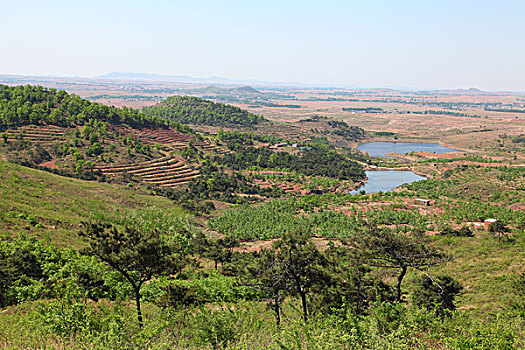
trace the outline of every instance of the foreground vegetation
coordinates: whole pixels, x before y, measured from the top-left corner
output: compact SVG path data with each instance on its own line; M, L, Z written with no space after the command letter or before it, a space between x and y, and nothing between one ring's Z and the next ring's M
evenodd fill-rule
M515 228L511 237L500 241L489 233L476 233L474 237L450 237L449 232L433 237L418 236L418 227L430 225L433 220L415 213L406 216L393 204L407 195L314 195L265 204L257 211L244 213L247 220L257 224L256 216L270 210L268 217L303 212L301 216L290 215L288 220L299 220L292 224L272 225L281 229L272 236L286 239L245 253L237 238L263 238L231 236L219 239L206 234L198 221L162 198L143 195L139 201L130 190L109 192L106 201L113 197L113 208L78 206L76 214L69 214L64 198L90 192L77 186L92 186L100 196L111 190L108 184L87 183L4 163L3 183L12 184L1 189L4 202L19 213L29 213L28 207L8 190L16 181L36 195L34 202L44 199L65 215L73 215L75 224L56 237L46 222L53 212L35 212L36 227L18 232L14 224L28 219L12 215L3 219L7 230L0 245L1 300L5 310L0 317L0 337L5 348L36 348L41 346L63 348L263 348L362 348L511 349L523 347L523 253L524 235ZM90 234L88 222L109 222L124 238L132 233L147 245L125 245L131 252L125 254L131 280L138 278L147 254L154 254L153 262L160 274L147 275L139 287L143 328L137 321L135 290L124 274L90 248L85 236ZM400 231L391 231L392 237L408 237L426 248L418 253L427 263L438 262L434 267L421 269L416 261L410 262L400 284L400 302L396 302L396 290L402 266L385 268L375 262L388 251L369 249L389 230L385 225L396 221L399 227L419 221L422 226L405 226L410 237ZM392 200L392 209L360 214L358 224L348 216L332 213L334 206L352 202L357 211L360 202L372 200L379 201ZM44 183L62 190L42 196L30 188ZM41 237L45 228L60 246L31 237ZM343 237L325 246L312 237ZM440 292L421 270L429 274L447 293ZM211 223L236 222L224 215ZM111 237L102 235L101 248L111 242ZM140 203L150 203L146 209L130 209ZM64 245L66 231L74 248ZM119 250L111 248L109 257L119 257ZM142 259L131 258L142 249ZM171 257L159 265L159 256ZM303 227L303 232L292 233L296 227ZM293 253L291 260L281 253ZM302 277L296 285L294 274ZM279 316L276 324L276 304Z

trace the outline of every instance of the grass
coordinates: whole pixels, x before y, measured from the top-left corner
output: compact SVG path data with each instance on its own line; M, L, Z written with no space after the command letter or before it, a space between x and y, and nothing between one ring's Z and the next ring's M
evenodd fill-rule
M515 235L508 240L504 238L498 243L498 239L486 233L481 233L475 238L454 238L442 237L436 238L435 244L453 255L454 260L434 270L435 273L448 274L461 283L465 288L463 296L458 299L458 305L460 309L472 309L481 313L492 312L509 308L514 301L519 301L519 296L513 292L513 286L514 280L517 275L525 272L525 234Z
M90 216L99 212L109 212L140 208L146 206L152 206L160 208L173 208L174 204L164 197L151 196L143 190L104 183L91 182L59 176L54 174L29 168L6 162L0 161L0 232L12 236L20 234L46 239L60 247L69 246L78 247L80 243L75 233L79 228L81 222L87 220Z

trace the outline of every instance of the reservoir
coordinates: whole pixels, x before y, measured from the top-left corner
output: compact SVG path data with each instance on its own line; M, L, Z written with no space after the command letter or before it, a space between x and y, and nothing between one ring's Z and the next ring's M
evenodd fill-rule
M362 144L357 147L358 149L367 153L372 157L387 157L385 153L395 153L404 154L412 152L446 153L451 152L464 152L462 151L445 147L435 143L419 143L397 142L371 142Z
M388 192L403 184L427 179L424 177L418 175L411 171L405 171L389 170L387 171L366 171L366 175L368 180L365 184L356 190L350 192L351 194L355 194L364 189L365 193Z

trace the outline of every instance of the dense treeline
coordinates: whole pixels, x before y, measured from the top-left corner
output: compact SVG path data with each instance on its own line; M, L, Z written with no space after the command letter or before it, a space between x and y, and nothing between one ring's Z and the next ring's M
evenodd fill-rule
M383 109L382 108L372 107L343 107L342 110L343 111L357 112L372 113L379 113L383 111Z
M364 178L365 174L361 165L330 149L317 146L313 147L305 147L302 152L298 155L282 152L275 152L268 148L262 147L258 148L254 147L246 147L236 144L235 152L221 156L214 156L213 161L217 163L231 168L235 170L243 170L252 167L257 167L265 169L286 169L308 175L316 175L330 177L345 180L359 180Z
M332 130L323 130L317 131L317 129L312 129L312 131L319 132L326 134L332 134L340 136L349 141L356 141L361 139L367 136L367 133L361 127L348 125L345 121L339 120L335 120L331 118L324 116L314 115L308 118L300 120L299 123L313 122L317 122L326 123Z
M240 108L222 103L218 103L194 97L184 96L173 96L154 106L144 108L144 113L148 116L161 118L185 124L192 124L222 126L253 126L264 120L263 116L258 116Z
M126 124L136 127L166 125L166 122L154 117L147 116L131 108L117 108L91 102L62 90L50 89L40 86L23 85L13 86L0 85L0 130L28 124L50 124L64 126L82 125L91 120L105 121L114 124Z

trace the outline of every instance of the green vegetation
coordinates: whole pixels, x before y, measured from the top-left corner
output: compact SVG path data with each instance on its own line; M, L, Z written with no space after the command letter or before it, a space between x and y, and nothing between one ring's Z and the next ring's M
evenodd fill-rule
M90 182L60 176L50 173L0 161L0 229L3 235L13 236L22 235L39 238L60 246L68 246L79 247L81 243L75 232L79 229L82 222L99 213L112 214L127 208L135 208L153 206L166 210L173 206L167 198L149 196L147 192L104 183ZM117 219L111 216L112 221Z
M334 135L339 136L348 141L356 141L362 139L367 136L365 130L359 127L355 126L350 126L345 122L340 120L336 120L323 116L315 115L308 118L299 120L299 123L316 122L319 126L312 130L313 132L328 135Z
M214 125L219 126L241 126L250 127L262 122L265 118L253 114L234 106L214 102L194 97L182 96L173 96L154 106L143 109L146 116L157 117L185 124Z
M314 207L308 212L308 203L303 201L303 197L285 200L275 201L262 204L256 207L245 205L235 209L229 209L220 216L209 221L210 227L230 237L243 240L250 240L278 238L297 227L302 227L306 233L322 237L347 237L362 230L361 221L357 218L349 217L341 213L330 211L314 211ZM311 215L296 215L304 211Z
M368 113L379 113L383 112L383 109L382 108L372 107L343 107L342 110L343 111L357 112Z
M182 134L193 132L189 127L153 117L147 117L135 110L128 108L119 109L91 102L65 92L36 86L21 86L11 87L0 85L0 130L4 130L0 147L0 154L3 159L31 167L50 171L57 174L89 180L105 181L109 179L97 168L116 163L120 164L145 162L163 156L160 145L153 146L159 140L166 144L179 141L188 141L192 136Z
M127 124L135 127L165 125L165 122L157 118L147 117L135 110L128 108L119 109L96 103L92 103L75 95L71 95L64 91L29 85L21 86L12 86L0 85L0 130L23 125L43 123L64 126L83 125L90 120L94 120L106 122Z
M106 108L86 119L82 116L100 107L63 92L32 87L4 88L1 102L10 107L0 142L1 157L17 155L16 161L35 167L54 164L59 175L72 168L77 177L104 180L110 176L113 183L87 182L0 161L0 348L129 349L525 349L525 255L524 170L518 167L455 165L464 161L490 163L484 156L459 157L450 161L415 161L409 165L434 171L431 179L403 186L394 192L352 195L344 192L364 177L363 167L349 150L255 134L219 130L217 136L185 135L172 129L160 128L156 118L131 112L135 117L112 119L123 110ZM159 116L184 122L247 127L262 122L261 118L235 108L193 98L173 97L148 112L177 110L174 116ZM364 131L340 121L313 116L311 122L322 123L326 137L353 140L364 137ZM501 137L501 148L517 150L522 137ZM259 95L258 91L244 87L239 93ZM497 219L486 228L482 220ZM148 186L136 186L141 177ZM178 123L177 131L189 131ZM50 122L52 113L61 117Z
M229 203L239 203L251 202L261 197L279 197L284 195L284 191L276 187L266 188L251 184L246 177L239 173L229 175L223 170L212 165L208 162L204 162L200 169L201 176L191 181L186 189L182 190L162 189L154 189L155 193L163 195L189 209L188 203L192 201L201 201L209 199L214 199ZM209 212L206 208L203 212ZM213 205L208 208L212 209Z
M361 165L336 152L337 151L318 146L305 148L298 156L287 152L275 152L268 148L264 147L259 148L238 146L233 153L227 154L223 156L215 156L212 160L217 163L235 170L249 169L251 167L257 167L261 169L286 169L308 175L320 175L345 180L358 180L364 178L364 172Z

